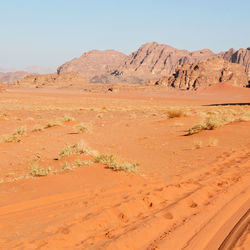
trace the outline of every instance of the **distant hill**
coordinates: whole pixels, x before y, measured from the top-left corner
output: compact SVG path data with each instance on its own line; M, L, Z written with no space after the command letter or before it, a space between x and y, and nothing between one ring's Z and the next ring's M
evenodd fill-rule
M204 49L191 52L187 50L180 50L165 44L159 44L155 42L151 42L143 45L136 51L127 56L119 52L110 50L104 51L93 50L85 53L80 57L72 60L58 67L58 73L69 72L78 72L83 74L90 82L97 83L113 83L117 82L140 83L152 79L158 79L163 76L171 76L178 67L186 63L197 63L205 61L212 58L222 58L230 62L243 65L250 81L250 48L237 50L231 49L227 51L216 54L208 49Z
M73 72L80 73L86 77L89 78L93 77L97 75L106 74L108 74L115 70L125 59L127 57L124 53L118 52L114 50L107 50L103 51L97 50L93 50L83 54L83 55L70 61L65 63L62 65L58 67L57 71L60 75L62 73Z
M16 72L8 72L4 73L0 72L0 81L4 83L12 83L17 80L21 79L30 73L23 71L18 71Z

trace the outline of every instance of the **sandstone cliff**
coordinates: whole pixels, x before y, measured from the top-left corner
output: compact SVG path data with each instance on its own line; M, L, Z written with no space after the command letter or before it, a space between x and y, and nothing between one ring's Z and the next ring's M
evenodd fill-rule
M242 49L242 48L238 50L231 49L226 52L220 53L221 57L226 60L230 61L230 62L239 64L244 66L245 70L248 76L249 81L250 79L250 47L246 48L248 49Z
M124 62L117 70L118 74L127 75L135 75L150 79L173 74L176 68L184 63L190 62L191 63L203 61L209 58L217 56L213 52L207 49L202 50L198 51L190 52L186 50L179 50L170 46L163 44L159 44L155 42L147 43L143 45L135 52L128 56Z
M164 85L173 88L184 90L196 90L200 88L205 88L210 86L219 82L226 82L236 86L244 87L248 85L248 78L244 70L243 66L235 63L231 63L221 58L214 58L212 59L208 59L207 61L198 63L187 63L182 66L179 66L174 74L170 77L163 77L159 80L155 82L155 85Z

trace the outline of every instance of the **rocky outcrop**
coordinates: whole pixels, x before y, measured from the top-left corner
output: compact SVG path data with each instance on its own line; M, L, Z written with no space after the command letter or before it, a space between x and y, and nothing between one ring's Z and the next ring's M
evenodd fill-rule
M19 80L14 83L16 86L29 87L39 88L46 87L54 87L58 88L71 87L71 86L75 87L82 86L89 83L87 81L81 74L70 72L69 73L59 74L61 75L55 74L35 75L29 75L25 77L21 80Z
M12 83L17 80L21 79L30 73L22 71L18 71L16 72L10 72L4 73L0 72L0 81L4 82L5 83Z
M114 50L107 50L103 51L97 50L93 50L83 54L80 58L76 58L58 67L57 72L58 70L58 74L71 72L75 72L83 74L85 77L90 78L96 75L99 75L109 73L115 70L123 61L126 57L126 55L120 52L118 52Z
M117 73L124 76L128 75L132 75L144 78L145 79L150 79L157 78L161 76L168 76L174 73L176 68L180 65L187 63L193 63L203 61L216 56L213 52L207 49L191 52L184 50L179 50L170 46L163 44L159 44L155 42L147 43L143 45L135 52L128 56L122 65L117 69Z
M155 85L164 85L173 88L184 90L196 90L200 88L205 88L210 86L219 82L226 82L231 84L235 86L246 87L248 84L248 79L243 66L235 63L231 63L221 58L214 58L212 59L208 59L207 61L198 63L187 63L182 66L179 66L175 72L171 77L163 77L159 80L155 82Z
M242 48L238 50L231 49L226 52L224 52L220 53L220 56L224 59L233 63L236 63L244 66L246 72L248 76L249 81L250 79L250 47L246 48L248 49L242 49Z

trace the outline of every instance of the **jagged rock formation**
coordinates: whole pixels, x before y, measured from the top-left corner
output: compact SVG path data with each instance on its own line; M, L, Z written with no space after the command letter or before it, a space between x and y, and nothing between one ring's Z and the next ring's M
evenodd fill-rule
M57 68L58 74L70 72L75 72L80 73L85 76L85 77L90 78L96 75L99 75L109 73L115 70L122 62L126 57L126 55L120 52L118 52L114 50L109 50L101 51L97 50L93 50L83 54L81 57L73 59Z
M17 80L21 79L30 73L22 71L17 71L15 72L10 72L4 73L0 72L0 81L1 81L5 83L12 83Z
M55 74L35 75L29 75L25 77L21 80L16 81L14 84L18 86L27 87L41 88L44 87L52 87L61 88L73 86L75 87L78 86L83 86L89 83L87 81L81 74L70 72L69 73L59 74L61 75Z
M219 82L226 82L231 84L235 86L246 87L248 84L248 78L246 74L242 65L237 64L228 62L221 58L214 58L212 59L208 59L207 61L198 63L187 63L182 66L179 66L174 74L170 77L163 77L159 80L155 82L155 85L162 85L183 90L196 90L200 88L205 88L210 86Z
M185 50L180 50L164 44L159 44L155 42L143 44L137 51L127 56L122 53L112 50L103 51L93 50L85 53L80 57L72 60L64 64L58 68L58 73L73 72L82 73L91 83L119 83L123 82L132 83L139 83L154 79L158 79L163 76L171 76L178 67L186 63L197 63L205 61L210 58L222 58L228 61L239 64L244 66L250 81L250 48L237 50L231 49L229 51L216 54L208 49L205 49L192 52Z
M198 51L190 52L186 50L179 50L167 45L163 44L159 44L155 42L147 43L143 45L135 52L128 56L124 63L117 69L117 74L124 75L134 75L145 78L150 79L173 74L175 70L178 66L188 62L193 63L203 61L216 56L211 50L205 49Z
M249 81L250 79L250 47L246 48L248 49L242 49L242 48L238 50L231 49L226 52L224 52L220 53L220 56L224 59L233 63L236 63L244 66L245 68L245 72L247 73Z

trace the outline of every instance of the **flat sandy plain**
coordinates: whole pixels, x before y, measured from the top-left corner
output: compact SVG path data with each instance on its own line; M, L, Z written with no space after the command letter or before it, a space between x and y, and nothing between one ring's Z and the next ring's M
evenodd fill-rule
M249 224L250 192L250 120L250 90L222 84L199 92L170 92L160 88L142 89L133 88L114 92L42 89L10 89L0 94L0 249L152 249L250 249L250 228ZM103 163L97 162L92 154L76 154L59 157L61 151L67 146L76 144L83 141L87 144L89 149L104 154L113 154L122 162L135 162L139 164L139 172L114 171ZM234 121L212 130L205 130L186 137L187 131L210 115L231 117ZM169 118L169 110L182 110L183 114L179 117ZM248 105L209 106L224 103L248 103ZM83 133L76 132L81 122L84 128ZM46 176L35 176L40 168ZM18 136L13 135L19 127Z

